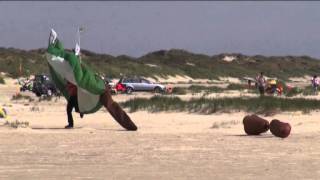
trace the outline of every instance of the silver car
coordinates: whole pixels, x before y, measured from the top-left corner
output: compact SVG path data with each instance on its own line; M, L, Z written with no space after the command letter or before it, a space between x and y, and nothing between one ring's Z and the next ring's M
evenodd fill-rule
M142 78L121 78L119 82L120 83L126 86L126 92L129 94L133 92L134 91L149 91L157 93L160 93L165 92L166 88L164 85L159 84L151 82L149 80Z

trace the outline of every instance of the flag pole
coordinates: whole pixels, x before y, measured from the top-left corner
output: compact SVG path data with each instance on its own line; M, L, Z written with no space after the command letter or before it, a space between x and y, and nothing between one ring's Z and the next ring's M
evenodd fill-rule
M80 27L78 27L78 37L79 45L81 48L80 39Z
M80 28L82 27L78 27L78 40L79 46L81 49L80 38ZM79 51L79 58L81 64L81 54Z

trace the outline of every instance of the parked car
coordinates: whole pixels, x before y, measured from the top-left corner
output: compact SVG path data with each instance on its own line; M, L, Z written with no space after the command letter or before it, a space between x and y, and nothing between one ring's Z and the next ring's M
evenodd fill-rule
M158 93L162 93L165 92L166 88L164 85L159 84L151 82L149 80L142 78L120 78L119 82L117 83L116 87L121 87L122 89L122 91L124 91L129 94L130 94L134 91L146 91Z
M50 79L48 76L44 75L35 75L35 79L34 77L32 92L33 92L39 97L43 95L50 96L54 95L58 95L59 93L55 85Z

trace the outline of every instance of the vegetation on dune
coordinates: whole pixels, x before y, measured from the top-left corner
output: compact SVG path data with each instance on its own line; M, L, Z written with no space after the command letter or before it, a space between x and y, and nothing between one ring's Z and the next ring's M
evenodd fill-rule
M211 56L201 54L197 54L182 50L176 49L163 50L152 52L138 58L122 55L117 57L105 54L98 54L86 50L82 50L82 60L91 67L98 72L117 79L121 74L130 76L133 75L149 77L153 77L157 76L164 77L170 75L186 75L194 78L215 79L228 76L234 77L255 76L258 72L263 71L267 76L280 78L285 80L290 77L295 77L300 76L317 74L320 67L320 62L316 59L306 56L283 56L279 57L273 56L268 57L264 56L248 56L240 54L222 54ZM45 56L46 49L39 49L27 51L11 48L0 48L0 72L7 72L11 77L16 77L21 75L25 76L30 74L49 73ZM227 62L222 59L226 56L232 56L236 58L231 62ZM20 63L22 68L20 73Z
M237 120L232 120L230 121L214 122L212 126L211 127L212 129L225 128L232 128L230 127L241 123L241 121Z
M284 94L288 97L292 97L302 93L304 91L302 89L295 87L293 88L292 89L287 91L288 92Z
M226 89L214 86L206 86L196 85L192 85L188 87L174 87L172 91L172 94L180 95L184 95L188 93L193 93L191 94L198 93L211 93L222 92Z
M187 94L187 88L181 87L174 87L172 90L172 94L183 95Z
M5 82L4 78L0 75L0 84L5 84Z
M312 86L308 86L304 88L302 94L305 96L314 95L315 94Z
M196 85L192 85L188 87L174 87L172 92L173 94L182 95L189 93L195 94L196 93L202 93L206 94L215 93L220 93L229 90L246 90L244 89L251 90L249 91L254 93L257 91L254 89L248 89L247 85L243 84L230 84L225 88L214 86L206 86Z
M32 74L36 74L41 73L48 72L48 69L47 64L45 60L45 51L44 49L34 50L28 51L11 48L0 48L0 72L4 72L9 74L8 75L13 77L17 77L21 75L24 76ZM20 63L22 68L21 74L20 71Z
M212 93L223 92L224 88L222 88L215 86L204 86L196 85L192 85L188 87L188 90L192 92L190 93L201 93L199 92Z
M227 87L226 89L231 90L241 90L248 89L248 85L244 84L240 84L230 83Z
M151 112L172 111L185 112L205 114L210 114L218 112L244 111L248 112L257 113L264 113L274 111L299 111L308 112L312 110L320 109L320 100L297 98L292 99L284 98L279 98L267 96L266 97L246 98L219 98L215 99L211 98L204 98L192 99L188 101L184 101L177 97L155 96L149 99L145 98L135 98L127 101L121 104L123 107L128 108L132 112L140 110L145 110Z
M290 97L301 94L301 95L306 96L316 95L315 94L315 93L312 86L308 86L304 88L301 88L295 87L286 94L287 97Z
M27 101L31 102L35 100L31 97L27 95L24 95L19 93L17 94L12 96L11 100L15 101L20 100L29 100Z
M14 121L5 121L4 125L12 128L25 128L29 127L29 122L27 121L22 121L16 120Z
M172 93L172 94L179 95L184 95L189 93L194 94L198 93L202 93L206 95L213 93L220 93L231 90L236 90L240 91L247 90L246 92L250 93L257 94L259 93L257 89L253 87L249 88L246 84L233 84L231 83L225 88L214 86L190 85L192 86L186 87L174 87ZM310 86L308 86L304 88L300 88L296 87L288 88L285 83L281 82L282 83L284 88L282 94L286 97L293 97L298 95L302 95L306 96L315 95L313 88Z

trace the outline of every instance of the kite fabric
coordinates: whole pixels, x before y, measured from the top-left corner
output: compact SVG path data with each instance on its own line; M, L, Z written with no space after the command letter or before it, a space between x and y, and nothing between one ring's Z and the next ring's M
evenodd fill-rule
M52 30L48 47L46 54L50 72L51 76L57 87L63 94L67 100L70 96L66 88L67 81L71 82L77 86L78 100L79 108L80 112L85 114L97 112L100 109L102 105L100 101L100 97L105 91L105 82L95 73L84 64L80 62L79 58L75 55L80 52L80 47L77 47L76 54L69 52L65 51L63 45L59 40L56 33Z
M112 98L110 92L108 88L106 88L104 80L101 79L99 75L95 73L79 59L77 55L80 54L80 45L76 44L75 53L65 51L63 45L57 37L57 33L52 29L50 35L48 48L46 54L50 72L52 78L54 82L57 87L63 94L66 99L69 99L70 95L67 90L67 83L68 81L72 83L77 86L77 92L78 104L80 113L88 114L89 113L93 113L99 110L103 105L108 111L115 120L124 128L131 131L136 131L138 128L131 119L121 107Z

